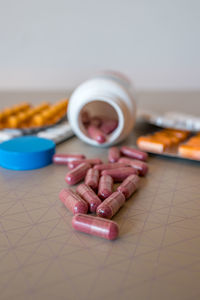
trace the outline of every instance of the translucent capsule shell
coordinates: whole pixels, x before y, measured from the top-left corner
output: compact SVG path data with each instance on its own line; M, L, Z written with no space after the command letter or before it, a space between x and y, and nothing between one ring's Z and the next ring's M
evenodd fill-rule
M99 217L101 217L109 219L113 217L116 213L123 205L125 201L125 197L122 192L117 191L113 193L105 200L99 205L96 212Z
M113 240L117 238L119 233L119 228L116 222L109 220L92 216L91 215L77 214L72 219L72 225L74 229L85 233L110 240Z
M123 193L126 199L130 197L138 188L140 179L137 175L131 175L127 177L117 189L117 191L121 192L122 193Z
M96 212L97 207L101 204L101 200L99 198L95 193L88 185L84 184L81 184L77 187L76 192L89 204L90 212Z
M85 179L85 184L89 186L94 190L96 191L98 189L99 177L100 173L99 175L99 170L92 168L91 168L87 171Z
M85 214L88 212L88 203L83 200L79 195L70 189L62 189L60 193L59 192L59 197L63 204L74 214L80 213Z
M148 156L148 154L144 152L134 148L133 147L123 146L120 150L122 154L131 158L140 160L145 161L147 160Z
M141 176L145 176L147 174L148 170L148 166L145 162L141 161L128 158L124 158L124 157L119 159L119 163L123 163L127 165L128 166L130 166L137 170L139 175Z
M113 180L111 176L107 175L104 175L100 177L98 191L98 196L103 200L110 196L112 194L113 188Z
M65 180L68 184L73 185L79 182L83 179L84 179L85 175L86 175L87 171L91 166L90 164L86 163L82 163L75 168L66 174Z
M55 164L66 165L71 161L83 159L86 157L83 155L67 154L55 154L53 157L53 161Z
M118 161L119 160L121 155L120 154L120 150L116 147L111 147L108 151L108 160L110 163L114 163Z
M113 178L114 182L121 182L125 179L130 175L134 174L138 174L137 170L133 169L135 168L129 167L123 167L121 168L111 169L102 171L101 174L104 175L109 175Z

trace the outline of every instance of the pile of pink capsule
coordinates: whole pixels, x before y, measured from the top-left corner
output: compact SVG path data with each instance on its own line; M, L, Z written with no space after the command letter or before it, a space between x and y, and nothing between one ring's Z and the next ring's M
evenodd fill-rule
M145 176L148 171L148 167L146 161L148 157L147 153L143 152L131 147L124 146L119 149L116 147L111 147L108 151L108 163L104 163L98 158L86 159L84 155L62 154L55 154L52 161L56 164L67 165L70 170L65 177L65 181L70 185L74 185L79 183L84 179L84 183L79 184L74 192L71 188L66 188L61 190L59 197L62 202L74 215L72 221L72 225L76 230L108 239L113 240L117 238L119 231L118 224L110 219L116 214L126 201L139 187L140 176ZM114 189L114 183L120 183L115 192ZM88 215L88 212L93 213ZM96 216L91 214L96 214Z
M109 134L113 133L113 131L117 128L118 124L118 122L116 119L104 118L97 116L95 116L91 117L88 111L82 111L81 118L83 125L84 126L89 137L94 140L100 144L101 144L105 143L107 139Z

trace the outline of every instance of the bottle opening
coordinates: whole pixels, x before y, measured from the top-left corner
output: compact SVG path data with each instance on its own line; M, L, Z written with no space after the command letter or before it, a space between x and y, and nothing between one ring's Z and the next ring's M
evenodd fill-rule
M106 101L99 100L95 100L88 103L84 106L82 108L79 115L79 127L82 133L89 139L94 141L94 143L102 144L102 145L113 140L120 133L122 125L122 119L121 112L115 104L111 104Z

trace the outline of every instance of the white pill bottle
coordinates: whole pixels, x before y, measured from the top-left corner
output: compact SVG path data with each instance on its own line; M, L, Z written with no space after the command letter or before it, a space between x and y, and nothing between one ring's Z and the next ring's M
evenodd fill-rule
M105 72L84 82L74 90L69 100L67 116L73 131L83 141L91 145L101 147L107 147L119 143L129 135L134 126L136 118L136 105L131 84L128 79L119 73L111 72ZM96 140L91 139L87 132L87 130L82 121L82 115L84 111L88 112L91 117L98 116L102 118L113 119L118 120L118 126L111 134L107 135L106 140L103 144L99 144Z

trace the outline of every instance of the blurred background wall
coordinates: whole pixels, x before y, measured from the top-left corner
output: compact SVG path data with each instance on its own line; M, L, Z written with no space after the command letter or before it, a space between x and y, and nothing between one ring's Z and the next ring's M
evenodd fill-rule
M72 88L99 70L110 69L118 70L130 76L138 89L181 90L200 89L200 0L194 0L104 0L98 1L90 0L0 0L0 89L49 89L54 90Z

